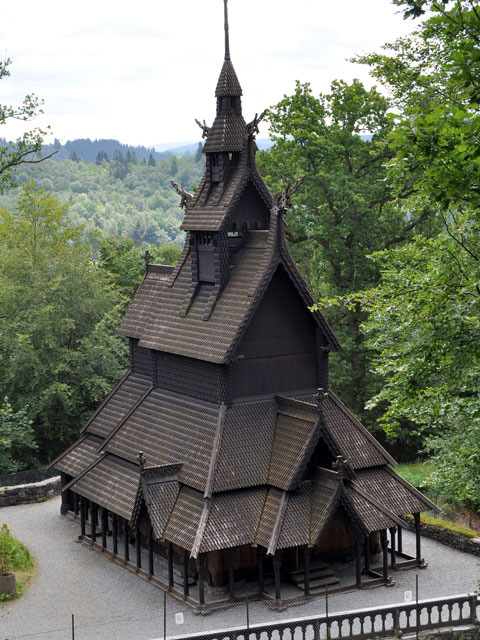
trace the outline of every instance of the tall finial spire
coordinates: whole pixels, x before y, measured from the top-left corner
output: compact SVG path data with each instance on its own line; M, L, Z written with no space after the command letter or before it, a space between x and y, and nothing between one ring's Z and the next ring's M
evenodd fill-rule
M225 40L225 60L230 60L229 37L228 13L228 0L224 0L224 18Z

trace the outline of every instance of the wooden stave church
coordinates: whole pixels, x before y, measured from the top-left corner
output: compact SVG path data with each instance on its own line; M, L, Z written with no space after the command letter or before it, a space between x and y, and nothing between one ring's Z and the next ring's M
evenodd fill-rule
M186 210L182 228L188 237L176 267L147 264L146 275L119 329L130 341L130 369L82 429L82 437L50 464L62 473L62 513L80 519L81 537L105 552L108 535L112 535L112 555L119 558L118 537L123 537L123 561L175 595L192 602L189 585L193 577L198 583L198 602L205 605L207 588L225 587L229 599L235 599L235 578L256 577L258 595L266 598L263 575L267 566L273 570L276 599L281 599L282 572L303 567L303 594L310 596L310 559L336 559L352 551L358 588L367 578L390 584L389 568L405 565L426 566L420 552L420 512L437 508L391 469L396 463L329 388L328 354L341 348L321 313L307 311L314 301L289 252L285 237L283 217L297 184L272 198L255 165L257 118L247 125L241 112L241 89L229 53L227 4L225 0L225 58L216 88L217 112L212 128L204 126L206 171L194 197L175 184ZM402 514L413 513L416 533L416 557L408 558L401 548ZM168 583L154 578L154 553L167 559ZM370 567L370 553L383 552L380 574ZM136 563L130 563L129 539L136 539ZM148 570L141 567L141 548L148 549ZM177 592L174 569L183 574L182 588Z

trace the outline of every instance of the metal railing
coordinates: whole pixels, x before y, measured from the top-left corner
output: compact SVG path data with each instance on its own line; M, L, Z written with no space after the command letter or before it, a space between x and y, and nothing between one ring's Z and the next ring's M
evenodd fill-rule
M455 627L478 624L477 607L478 603L476 594L468 594L432 599L351 611L334 613L270 623L264 623L189 635L170 636L169 640L322 640L348 638L362 640L367 638L388 637L410 632L417 633L443 627Z

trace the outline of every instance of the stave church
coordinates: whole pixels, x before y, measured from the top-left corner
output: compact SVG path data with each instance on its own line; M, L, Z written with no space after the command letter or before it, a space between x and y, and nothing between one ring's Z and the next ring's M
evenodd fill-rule
M182 227L187 239L176 267L147 263L145 276L119 330L130 344L130 369L85 424L79 439L51 464L62 474L62 514L78 521L80 540L191 606L234 600L247 592L253 598L286 601L347 588L391 584L393 571L410 566L425 567L420 544L420 513L437 507L394 472L395 461L343 404L329 384L329 355L341 348L331 327L319 311L311 312L312 296L287 247L283 218L300 181L272 197L254 163L259 117L247 123L242 114L242 90L230 57L227 4L225 0L225 55L215 91L216 111L212 126L202 125L206 171L194 195L175 184L185 211ZM413 514L416 553L406 554L402 545L403 515ZM351 583L338 576L337 566L351 566Z

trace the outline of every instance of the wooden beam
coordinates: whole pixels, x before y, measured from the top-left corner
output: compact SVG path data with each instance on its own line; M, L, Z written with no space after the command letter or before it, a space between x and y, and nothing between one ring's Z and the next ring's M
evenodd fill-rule
M384 528L380 533L381 539L381 543L383 555L383 578L385 583L389 582L388 581L388 553L387 536L386 531Z
M281 599L281 573L282 555L283 555L282 551L277 550L273 558L274 577L275 583L275 597L277 600Z
M356 577L356 586L359 590L362 586L361 573L361 539L356 535L354 539L355 541L355 555Z
M229 590L229 595L230 599L234 599L235 595L234 580L234 566L235 552L235 548L227 548L228 560L228 568Z
M199 582L198 587L199 585L199 602L201 605L205 604L205 553L200 553L198 559L198 564Z
M172 542L168 541L167 551L168 573L168 580L169 588L172 589L174 585L173 566L173 546Z
M124 522L123 526L124 546L124 556L125 562L126 564L129 560L129 529L128 520L125 519Z
M148 572L150 578L154 575L154 568L153 545L153 528L151 523L149 527L148 540L148 564L149 568Z
M398 528L397 546L399 554L400 552L401 554L403 550L402 535L402 527L399 523Z
M416 546L416 559L418 564L421 564L422 557L421 556L421 527L420 514L421 513L417 512L413 514L415 522Z
M304 595L309 597L310 593L310 560L311 550L307 545L303 545L302 548L304 559Z
M188 582L189 576L188 577L189 567L189 555L187 550L183 550L183 586L184 598L188 597L189 593L189 586Z
M107 541L108 519L108 510L102 507L101 512L101 531L102 549L105 549L107 545Z
M116 555L118 554L118 541L117 520L117 516L114 512L112 515L112 542L113 554Z
M264 548L258 545L257 550L257 564L258 586L259 593L263 593L264 589Z
M141 560L141 538L140 527L138 524L135 530L135 536L136 558L136 564L137 570L141 569L142 565Z
M81 497L80 500L80 514L81 532L81 536L85 536L86 534L86 507L87 507L85 498Z
M390 530L390 535L391 557L391 563L392 569L396 569L396 536L397 528L395 527L391 527Z

